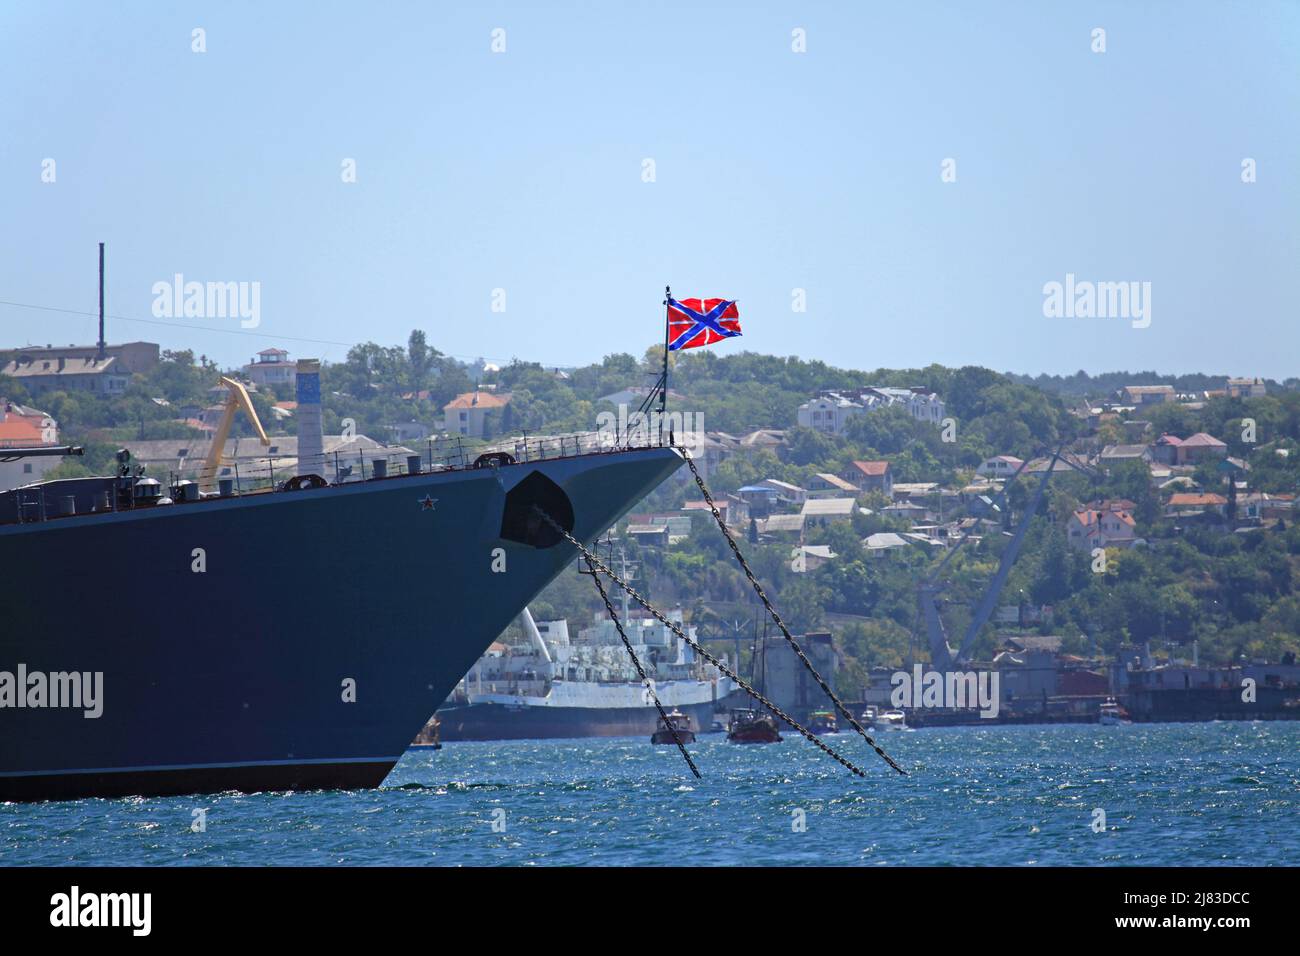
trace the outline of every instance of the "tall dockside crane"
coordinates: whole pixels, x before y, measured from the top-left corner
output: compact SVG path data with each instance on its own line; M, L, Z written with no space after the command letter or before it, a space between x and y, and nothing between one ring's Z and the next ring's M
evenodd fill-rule
M269 446L271 441L265 432L247 391L241 383L224 375L220 381L228 388L224 412L212 439L210 448L199 478L200 491L212 492L221 463L222 453L237 411L242 409L252 424L262 445Z
M1020 553L1031 521L1037 513L1058 459L1089 477L1097 477L1098 473L1062 454L1063 445L1053 453L1032 497L1002 554L998 568L972 616L957 651L950 646L938 606L939 595L944 585L939 579L949 562L970 536L970 531L961 537L918 587L918 596L922 617L925 623L933 668L946 670L966 662L979 633L991 616L1014 563ZM1005 508L1008 490L1027 466L1026 461L1005 483L994 504Z

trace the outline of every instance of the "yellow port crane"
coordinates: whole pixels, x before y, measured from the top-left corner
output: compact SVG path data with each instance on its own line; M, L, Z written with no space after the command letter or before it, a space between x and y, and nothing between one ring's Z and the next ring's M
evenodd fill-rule
M241 408L254 427L263 446L270 446L270 440L265 432L245 387L239 381L223 376L220 380L228 389L224 412L220 422L213 436L210 448L199 478L200 491L208 492L212 491L221 462L222 453L237 411Z

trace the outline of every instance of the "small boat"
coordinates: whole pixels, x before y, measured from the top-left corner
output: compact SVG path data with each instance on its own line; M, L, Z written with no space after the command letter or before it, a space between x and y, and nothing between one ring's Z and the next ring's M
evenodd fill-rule
M1110 726L1124 725L1131 723L1126 712L1113 697L1109 697L1099 706L1099 717L1098 722L1103 725Z
M838 725L836 715L828 710L813 711L809 717L809 729L812 733L820 735L834 734L838 733Z
M651 736L651 742L656 745L667 744L673 744L679 741L683 744L695 743L695 735L690 716L675 709L664 717L659 719L657 728ZM673 737L676 731L676 739Z
M416 737L410 746L415 749L424 749L441 750L440 730L441 720L435 715Z
M876 730L907 730L905 714L900 710L886 710L879 714L876 719L874 725Z
M773 743L782 741L776 722L772 717L753 710L732 710L727 740L734 743Z
M878 717L878 708L874 705L867 705L861 714L859 720L863 727L867 729L872 729Z

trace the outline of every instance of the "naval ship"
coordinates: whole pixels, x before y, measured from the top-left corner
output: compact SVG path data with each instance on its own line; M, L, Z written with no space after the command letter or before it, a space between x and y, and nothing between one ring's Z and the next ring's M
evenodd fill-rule
M658 436L612 447L604 436L572 436L458 460L408 460L342 481L307 474L252 493L225 479L210 493L191 482L165 483L124 466L113 476L42 481L0 495L0 801L379 786L424 723L504 627L574 558L574 548L535 514L538 505L583 543L595 540L684 461L679 451Z
M659 713L626 652L613 621L600 619L571 638L566 620L535 622L526 607L519 618L529 642L521 647L494 642L457 687L450 700L436 712L442 741L568 738L616 736L648 736L657 729ZM655 618L630 617L625 594L622 619L624 629L664 708L691 717L694 728L709 730L720 703L737 688L730 679L697 657L693 649ZM681 627L681 610L672 610L667 617ZM695 638L693 626L685 632Z

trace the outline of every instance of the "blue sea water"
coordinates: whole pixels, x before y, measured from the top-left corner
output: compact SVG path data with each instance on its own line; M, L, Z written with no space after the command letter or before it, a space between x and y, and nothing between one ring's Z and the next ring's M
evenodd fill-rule
M712 734L690 747L704 779L693 779L674 747L652 747L644 738L448 744L440 751L410 750L378 791L237 794L0 805L0 865L261 865L270 864L343 865L773 865L1279 865L1300 863L1300 723L1217 723L1114 726L1089 725L930 729L881 735L881 741L910 774L895 775L853 734L826 738L870 773L859 780L794 734L775 746L736 746ZM192 831L197 808L206 809L206 830ZM1105 831L1094 832L1095 809L1105 811Z

